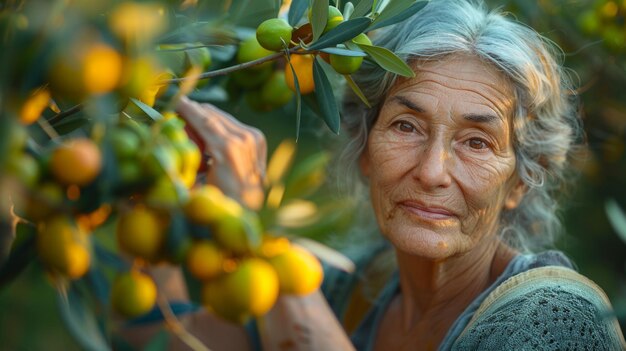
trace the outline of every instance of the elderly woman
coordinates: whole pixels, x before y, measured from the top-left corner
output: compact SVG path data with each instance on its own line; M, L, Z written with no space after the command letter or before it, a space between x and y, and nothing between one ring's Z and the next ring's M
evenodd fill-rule
M411 79L399 78L369 64L353 76L374 107L367 108L352 96L345 97L343 120L349 140L342 154L343 164L352 165L351 182L361 178L370 195L363 198L375 215L382 245L369 245L353 256L358 264L357 275L328 270L323 291L304 297L281 297L273 310L258 324L259 334L246 339L243 329L224 325L207 315L194 321L191 328L206 331L207 341L230 350L263 345L263 349L296 350L460 350L567 349L620 350L626 344L615 320L608 318L610 305L604 293L595 284L574 272L568 259L558 251L532 252L550 244L559 227L554 196L566 176L573 148L581 138L581 129L571 85L554 57L554 48L534 31L498 13L487 11L480 1L432 0L423 11L406 21L374 36L375 41L406 59L417 75ZM262 172L266 153L263 135L213 107L183 100L178 109L205 141L214 160L209 180L253 207L259 204ZM388 275L382 268L391 251L394 259Z

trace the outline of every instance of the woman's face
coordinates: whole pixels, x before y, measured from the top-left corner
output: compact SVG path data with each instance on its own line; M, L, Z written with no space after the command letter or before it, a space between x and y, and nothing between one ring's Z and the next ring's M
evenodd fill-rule
M514 174L516 162L512 143L511 119L513 114L514 98L512 87L502 74L473 56L453 55L439 61L417 63L415 78L399 81L388 94L369 136L367 147L361 158L361 169L369 181L372 202L381 231L395 247L407 253L434 259L441 259L469 252L483 240L495 237L499 215L502 210L516 207L523 194L523 187Z

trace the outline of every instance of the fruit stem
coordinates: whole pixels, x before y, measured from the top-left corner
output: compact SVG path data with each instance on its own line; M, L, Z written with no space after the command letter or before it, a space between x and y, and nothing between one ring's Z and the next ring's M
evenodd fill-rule
M166 324L169 329L183 342L191 349L195 351L212 351L207 347L197 338L186 330L182 324L173 313L165 295L158 293L157 303L163 315Z
M259 59L235 65L212 71L205 72L200 74L196 76L189 76L178 78L169 79L163 80L156 84L161 84L178 83L190 79L205 79L217 76L224 75L251 67L256 66L269 61L275 60L285 55L285 51L282 51L263 57ZM301 48L301 44L288 50L288 54L306 54L306 51L300 52L295 52Z

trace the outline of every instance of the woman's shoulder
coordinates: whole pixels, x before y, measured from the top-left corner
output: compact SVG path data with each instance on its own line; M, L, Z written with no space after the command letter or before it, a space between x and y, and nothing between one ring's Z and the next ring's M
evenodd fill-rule
M592 281L569 268L560 266L545 266L528 270L510 278L499 286L483 302L466 329L454 344L453 350L472 350L535 349L539 348L575 350L589 348L595 350L620 350L626 346L618 324L612 313L611 305L605 293Z

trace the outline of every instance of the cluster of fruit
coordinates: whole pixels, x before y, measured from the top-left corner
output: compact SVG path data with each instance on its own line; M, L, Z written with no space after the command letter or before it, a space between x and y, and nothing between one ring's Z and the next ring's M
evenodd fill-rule
M321 265L313 255L291 243L285 238L263 233L256 213L246 210L237 202L223 194L218 188L208 185L193 189L189 201L184 208L185 214L192 223L210 228L212 238L201 238L194 241L186 256L186 266L191 275L202 282L202 302L207 308L226 320L242 324L249 316L260 316L266 313L274 304L279 294L309 294L320 286L323 276Z
M236 85L248 90L245 97L249 105L254 109L261 111L269 111L284 105L290 101L296 91L296 77L298 84L299 92L304 95L312 93L315 88L313 73L313 64L316 54L326 61L339 74L348 75L357 71L364 60L364 56L355 56L317 51L310 51L303 48L287 56L286 61L272 62L267 62L236 72L232 76L233 80ZM282 18L272 18L261 23L256 30L256 34L244 39L239 47L236 59L239 64L261 59L280 51L292 48L300 42L306 43L312 40L312 31L310 23L306 23L298 28L294 28ZM333 29L345 20L340 10L333 6L329 6L327 20L323 34ZM354 44L373 45L367 34L361 33L349 41ZM311 15L309 10L308 20L311 21Z
M596 0L593 9L584 12L580 15L579 22L580 27L586 34L594 36L601 36L606 47L611 50L617 52L623 52L626 47L626 26L625 22L626 16L626 1L608 0Z

